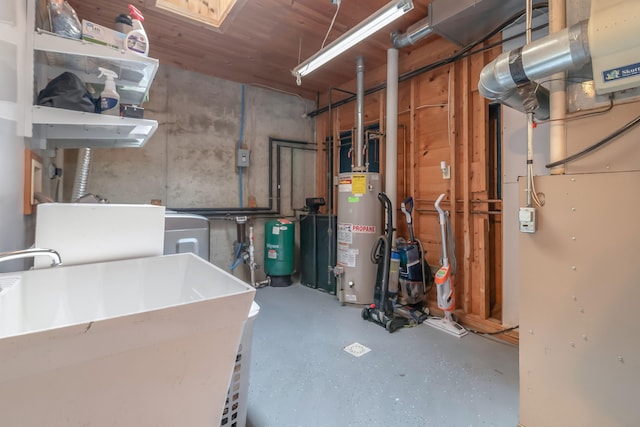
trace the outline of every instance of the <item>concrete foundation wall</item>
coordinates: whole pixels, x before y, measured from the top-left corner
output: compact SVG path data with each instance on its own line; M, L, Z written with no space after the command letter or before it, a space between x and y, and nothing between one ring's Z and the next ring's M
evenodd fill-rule
M244 85L244 118L243 113L243 85L167 66L161 66L151 89L149 102L145 104L145 117L159 121L159 127L155 134L143 148L121 149L95 149L87 188L89 192L105 197L112 203L147 203L156 198L169 208L224 208L235 209L248 206L252 200L259 207L269 206L269 137L312 143L314 139L315 120L303 117L304 113L314 108L314 103L296 96L256 86ZM281 215L294 216L293 208L303 208L305 197L314 196L315 178L315 152L282 148L280 173L282 181ZM232 244L236 237L235 221L211 220L211 261L228 270L232 260ZM65 153L66 202L71 192L77 156L71 149ZM250 166L242 173L242 188L236 162L242 121L243 147L250 150ZM257 263L262 264L264 221L255 218ZM235 271L244 278L248 278L248 268L242 266ZM276 175L274 150L272 177L275 186ZM258 272L258 278L265 278Z

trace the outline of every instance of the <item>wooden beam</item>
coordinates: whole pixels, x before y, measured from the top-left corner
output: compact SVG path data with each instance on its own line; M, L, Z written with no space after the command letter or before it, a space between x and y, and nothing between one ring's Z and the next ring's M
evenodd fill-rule
M412 171L410 175L409 190L409 195L414 196L416 193L417 170L416 165L415 151L416 143L415 139L416 137L416 126L415 113L416 115L415 107L417 95L416 90L416 78L411 80L410 99L411 99L410 110L410 135L408 143L409 153L409 166Z
M471 207L469 201L471 198L471 158L470 129L471 123L470 106L469 59L465 58L459 62L461 72L460 77L462 84L461 93L459 97L461 101L462 123L462 128L460 133L462 149L462 165L463 171L462 176L463 222L463 242L464 247L463 264L463 308L465 313L472 312L472 282L471 274L472 252L472 225L470 215Z
M450 173L449 188L449 199L450 205L449 209L451 225L455 241L456 232L459 221L455 202L458 197L458 179L457 154L458 134L456 124L458 115L456 114L458 107L457 96L458 94L456 80L456 72L457 68L455 63L449 66L448 75L448 98L447 102L448 106L449 140L449 164L451 169ZM455 281L452 283L455 285Z

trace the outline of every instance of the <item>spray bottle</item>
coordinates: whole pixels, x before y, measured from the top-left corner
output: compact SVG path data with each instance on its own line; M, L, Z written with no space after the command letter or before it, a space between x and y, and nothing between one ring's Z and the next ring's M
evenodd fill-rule
M126 36L124 46L127 50L147 56L149 51L149 44L147 35L142 25L144 18L139 10L131 4L129 4L129 10L132 21L132 25L133 29Z
M104 77L106 78L104 90L102 92L100 96L100 107L101 113L111 115L119 115L119 107L120 97L116 90L115 82L114 79L119 77L114 71L100 67L99 68L100 73L99 77Z

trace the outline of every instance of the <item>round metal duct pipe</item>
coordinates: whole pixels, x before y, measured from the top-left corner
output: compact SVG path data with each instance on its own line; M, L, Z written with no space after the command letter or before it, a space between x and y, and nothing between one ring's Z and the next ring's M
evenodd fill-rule
M590 53L588 39L588 21L583 21L571 27L533 42L525 46L503 53L485 67L481 72L478 88L481 95L491 100L495 100L522 111L524 107L518 108L518 99L517 88L533 81L547 77L555 73L578 68L590 61ZM548 118L548 93L547 100L539 100L540 108L545 114L536 113L537 118Z
M410 26L405 33L401 33L398 31L391 33L391 41L394 47L398 49L413 45L418 41L431 34L433 31L430 24L430 17L426 17Z

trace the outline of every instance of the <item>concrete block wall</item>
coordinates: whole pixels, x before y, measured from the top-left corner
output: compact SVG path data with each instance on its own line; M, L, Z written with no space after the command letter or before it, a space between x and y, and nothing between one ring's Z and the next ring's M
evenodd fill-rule
M106 198L112 203L148 203L153 199L158 199L169 208L224 208L235 209L248 206L249 197L254 198L258 207L269 206L269 172L268 155L269 137L313 143L316 122L303 114L315 108L314 102L289 94L250 84L244 85L244 112L243 145L251 151L250 165L243 173L242 202L240 198L239 175L236 166L242 116L242 97L243 85L168 66L161 65L151 89L149 102L145 104L145 117L159 121L158 130L143 148L94 149L87 190ZM305 197L313 197L315 185L315 151L282 150L282 215L295 215L291 208L302 208ZM211 261L228 270L232 257L232 244L236 237L236 227L233 221L211 220ZM74 150L65 150L65 202L71 194L77 156ZM264 220L255 219L256 257L261 265L264 228ZM248 279L248 269L239 266L237 273Z

